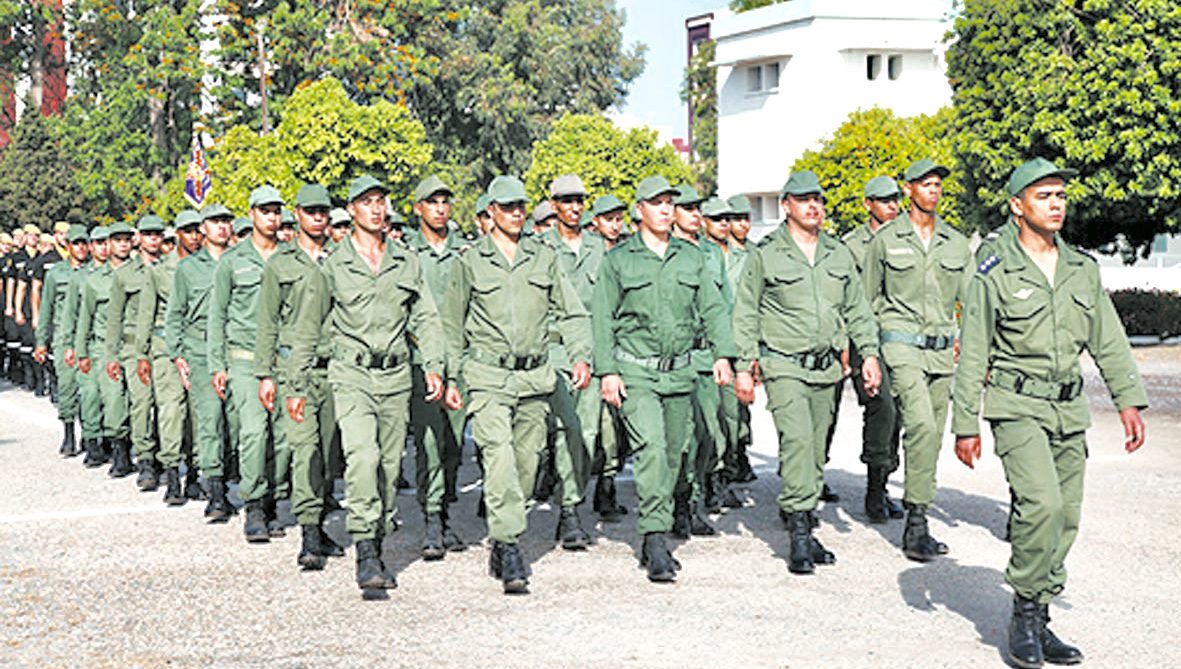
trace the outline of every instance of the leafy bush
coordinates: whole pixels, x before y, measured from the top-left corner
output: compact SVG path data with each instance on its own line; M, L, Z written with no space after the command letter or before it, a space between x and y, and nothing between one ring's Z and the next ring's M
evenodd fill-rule
M1111 297L1127 333L1131 335L1158 335L1164 338L1181 334L1181 295L1172 291L1128 289L1111 292Z

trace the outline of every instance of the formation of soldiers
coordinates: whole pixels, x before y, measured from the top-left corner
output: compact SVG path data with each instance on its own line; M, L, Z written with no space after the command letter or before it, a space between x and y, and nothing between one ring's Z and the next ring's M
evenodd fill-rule
M222 524L238 513L228 491L236 483L246 542L265 542L286 534L276 504L288 499L302 533L297 565L315 571L346 551L322 531L326 515L339 508L332 486L342 476L358 586L365 590L397 587L380 546L398 527L396 501L406 444L415 448L416 495L425 520L420 556L432 561L466 547L452 523L467 427L483 474L480 508L491 544L489 569L507 594L527 592L531 572L518 546L534 503L551 500L559 510L555 541L568 551L586 550L593 542L580 511L594 478L593 511L607 523L629 513L616 494L615 478L630 457L635 483L642 566L652 582L672 582L681 568L667 538L715 535L709 515L744 506L737 487L751 480L749 408L761 383L779 436L779 513L786 529L791 573L806 574L837 559L818 539L817 504L837 497L823 482L843 381L851 379L864 410L865 516L873 524L902 518L901 548L906 558L927 563L950 550L927 527L950 404L958 458L971 467L980 454L981 397L1012 492L1011 559L1005 576L1015 591L1009 654L1020 667L1079 662L1083 655L1048 631L1048 601L1065 586L1064 559L1077 532L1089 420L1079 367L1080 352L1090 351L1114 397L1132 452L1144 442L1145 394L1119 321L1092 260L1061 242L1066 183L1075 173L1038 158L1016 168L1008 184L1010 215L976 250L937 214L947 169L926 158L908 167L899 183L885 175L865 183L866 223L840 240L824 231L825 195L815 173L794 172L778 194L785 222L756 244L749 241L750 207L745 197L708 197L654 175L637 184L630 204L608 194L593 200L578 175L566 174L550 183L549 198L530 213L524 185L512 176L497 176L478 199L474 236L464 236L452 219L452 190L434 175L415 188L412 228L391 210L387 185L367 175L352 181L342 210L319 183L302 185L291 204L271 185L254 189L242 219L219 203L177 215L170 229L155 215L102 227L59 224L50 237L29 226L3 238L6 370L12 380L54 398L64 431L60 452L121 478L135 472L140 490L163 489L166 505L205 499L208 522ZM888 497L885 482L905 462L902 505Z

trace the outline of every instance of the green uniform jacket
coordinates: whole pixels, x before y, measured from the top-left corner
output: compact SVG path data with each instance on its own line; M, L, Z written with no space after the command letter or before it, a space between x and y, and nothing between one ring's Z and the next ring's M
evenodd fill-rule
M317 301L304 295L315 287L324 257L328 255L326 250L318 261L312 258L294 241L280 246L279 250L269 259L264 267L258 309L258 327L254 352L255 374L257 378L278 378L290 383L296 371L292 368L293 330L297 324L308 319L322 323ZM315 351L316 358L327 358L330 352L326 328L321 328L321 339ZM306 307L311 308L313 313L305 313L300 310Z
M749 370L756 359L766 379L784 376L815 384L835 383L841 378L842 368L837 358L826 369L810 370L781 356L809 352L824 353L843 349L849 339L865 357L876 357L878 353L878 330L858 276L852 255L838 239L820 230L814 261L811 265L783 223L752 249L738 290L734 316L734 337L738 348L739 370Z
M445 244L441 252L437 252L423 237L420 231L408 231L404 239L408 249L417 254L426 281L435 300L437 309L442 310L444 299L449 286L451 273L462 252L470 243L463 239L459 230L451 228L448 233ZM414 364L422 365L422 356L415 345L412 352Z
M293 375L290 392L296 397L305 393L321 342L322 327L328 330L331 357L348 362L358 355L395 356L399 359L409 361L409 336L416 338L423 360L424 372L442 374L444 357L443 333L436 304L416 254L398 244L388 243L377 273L373 272L357 251L350 235L344 238L324 263L313 284L307 287L304 300L312 302L298 307L302 316L293 331ZM400 364L378 373L406 375L407 391L409 387L408 365ZM374 389L386 392L397 389Z
M1147 406L1147 398L1121 322L1106 291L1102 287L1097 263L1055 238L1059 252L1053 288L1020 245L1017 234L1007 234L994 241L993 253L980 264L970 285L964 309L960 359L953 390L953 432L959 437L978 435L982 389L991 370L1017 372L1039 380L1054 383L1067 383L1080 377L1080 352L1087 350L1095 361L1118 409ZM990 420L1031 417L1045 423L1047 409L1051 409L1064 435L1084 430L1091 424L1085 393L1069 401L1038 401L997 386L989 386L984 393L983 417Z
M595 285L602 262L607 252L605 242L598 235L582 232L577 254L561 237L556 225L537 238L551 248L556 254L558 267L574 289L584 310L590 311ZM573 364L555 324L552 320L549 328L550 342L550 361L557 369L568 370Z
M732 313L734 304L736 300L736 291L746 266L746 262L749 252L746 248L740 248L731 243L728 245L729 252L724 252L726 275L730 292L730 308Z
M183 358L191 361L195 359L205 360L207 355L206 335L208 331L209 298L212 292L213 278L218 263L205 247L197 252L179 261L176 269L165 315L165 345L170 359Z
M67 298L63 310L61 325L61 331L54 334L55 346L59 346L61 350L75 348L75 338L83 296L83 291L90 276L97 267L92 260L88 260L76 269L71 276Z
M89 273L86 280L76 328L74 348L78 359L90 358L103 352L107 328L107 316L114 270L109 260Z
M66 259L55 264L46 273L42 286L39 320L37 324L35 346L46 347L49 342L53 342L53 348L60 352L65 333L62 326L68 300L77 277L82 273L72 266Z
M214 275L209 307L207 339L209 368L212 373L228 370L229 350L254 351L257 331L258 305L264 261L250 238L225 251L218 263Z
M728 278L725 254L717 245L708 241L703 237L699 237L697 248L705 257L706 279L713 283L725 306L727 320L732 321L734 301L734 294ZM698 373L710 373L715 360L709 345L706 324L699 321L694 348L692 352L693 366Z
M557 328L571 358L576 361L589 361L591 348L589 316L573 287L560 270L555 251L534 237L521 237L514 261L510 263L489 235L477 241L461 258L452 274L442 313L446 342L448 382L454 383L459 373L460 360L466 356L480 364L478 368L470 365L464 367L465 383L472 389L493 389L502 387L509 372L496 366L494 360L507 356L548 358L548 330L551 319ZM550 365L543 365L522 373L525 384L539 395L553 390L554 374Z
M147 268L147 276L141 296L134 337L137 358L150 360L156 357L169 355L165 339L167 307L180 259L174 251Z
M667 373L617 359L618 351L634 358L676 357L690 353L702 325L714 359L735 357L735 349L727 307L713 277L716 271L708 265L707 256L691 244L671 237L663 258L647 247L639 233L607 253L601 268L592 303L592 324L594 332L594 367L597 376L626 373L628 383L640 382L668 393L690 392L696 381L696 371L690 366Z
M847 233L842 237L842 241L846 246L852 255L856 266L859 273L864 273L865 259L870 243L876 235L870 228L870 224L866 223L859 226ZM882 228L878 228L880 233Z
M148 278L148 268L140 256L135 255L113 272L107 311L105 349L106 362L121 361L123 354L137 352L135 333L141 297Z
M887 342L886 333L957 337L956 303L963 301L973 270L972 253L965 237L937 218L929 245L926 250L907 214L903 214L874 235L866 254L864 268L865 291L882 332L883 342ZM896 365L899 357L917 362L929 373L950 374L955 370L954 349L950 346L941 350L919 349L909 343L884 343L890 364Z

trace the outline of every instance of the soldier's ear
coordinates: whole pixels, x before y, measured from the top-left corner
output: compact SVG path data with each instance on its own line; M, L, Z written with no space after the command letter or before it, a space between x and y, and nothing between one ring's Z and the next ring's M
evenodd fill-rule
M1024 214L1023 205L1020 195L1016 196L1009 197L1009 212L1016 218L1022 218Z

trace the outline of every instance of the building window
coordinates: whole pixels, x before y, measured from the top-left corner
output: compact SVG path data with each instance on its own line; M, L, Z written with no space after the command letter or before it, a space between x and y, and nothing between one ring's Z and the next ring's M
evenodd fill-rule
M747 93L770 93L778 90L781 65L778 61L747 66Z
M877 79L881 70L881 56L877 54L871 54L866 56L866 72L867 80L873 81Z
M903 56L900 54L893 54L886 56L879 54L866 54L866 76L867 80L872 81L878 80L882 73L883 65L883 60L885 61L886 73L889 80L895 80L899 78L902 72L903 66Z
M891 55L888 59L888 63L887 67L889 80L894 80L898 79L902 71L903 60L901 55Z

